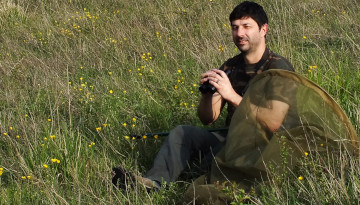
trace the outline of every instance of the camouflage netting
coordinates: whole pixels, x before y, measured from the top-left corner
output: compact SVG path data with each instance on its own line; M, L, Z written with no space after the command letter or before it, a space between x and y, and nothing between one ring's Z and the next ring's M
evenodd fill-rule
M352 125L342 109L328 94L315 84L300 75L291 72L280 70L270 70L260 74L253 79L241 103L236 110L230 124L226 144L216 156L210 173L197 179L189 188L186 195L186 201L194 200L198 203L210 203L221 204L226 203L227 197L216 188L216 184L220 184L226 181L235 182L247 191L256 183L267 179L267 171L270 164L280 167L283 160L281 153L281 145L285 143L289 151L287 165L290 169L297 165L300 158L304 156L304 152L315 153L329 152L342 150L352 153L357 152L358 138Z

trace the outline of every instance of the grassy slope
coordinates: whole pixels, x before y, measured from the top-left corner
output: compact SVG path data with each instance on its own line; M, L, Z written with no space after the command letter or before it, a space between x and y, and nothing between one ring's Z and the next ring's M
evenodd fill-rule
M231 41L228 14L238 2L221 0L205 1L164 1L113 1L100 2L91 0L43 1L2 1L0 5L0 72L0 168L4 168L0 180L0 204L17 203L73 204L78 202L107 204L112 203L164 204L176 202L183 191L184 185L174 185L170 190L148 195L141 188L138 192L122 193L112 189L110 171L112 166L120 163L135 171L143 172L150 166L157 149L161 144L161 140L150 140L134 141L124 139L129 134L156 131L166 131L179 124L201 125L196 116L196 107L199 95L197 90L199 75L206 70L219 67L224 60L238 53ZM359 94L360 86L359 61L360 49L359 45L360 19L359 3L354 0L340 1L294 0L262 1L262 4L268 13L270 20L269 48L290 59L298 72L310 78L328 91L347 113L359 134ZM285 200L278 195L270 193L279 200ZM59 159L60 163L53 163L50 159ZM223 118L214 127L222 126ZM355 194L359 184L354 184Z

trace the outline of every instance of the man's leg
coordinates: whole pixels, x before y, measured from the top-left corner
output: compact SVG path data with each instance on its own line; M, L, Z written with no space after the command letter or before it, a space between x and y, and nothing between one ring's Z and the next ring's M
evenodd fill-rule
M213 134L204 129L192 126L186 126L180 125L171 131L169 135L164 142L154 161L153 166L146 174L145 177L154 181L160 182L163 181L168 182L172 182L176 180L184 169L187 167L188 163L192 158L194 154L198 154L198 150L204 153L208 153L212 151L212 149L221 144L220 140Z

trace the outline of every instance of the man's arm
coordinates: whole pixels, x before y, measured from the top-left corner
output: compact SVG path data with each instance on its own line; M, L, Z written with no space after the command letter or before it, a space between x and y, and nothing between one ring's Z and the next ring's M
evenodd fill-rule
M208 93L202 95L198 109L198 115L202 123L206 125L215 122L218 118L223 107L226 101L232 104L237 107L241 103L242 97L236 93L232 86L228 77L224 71L213 69L201 75L200 85L208 81L212 85L218 90L214 94Z
M264 127L272 132L274 132L278 130L281 126L289 109L289 105L286 103L276 100L269 100L267 104L269 106L267 107L262 107L251 104L250 105L252 111L255 116L256 120Z
M221 96L218 92L213 93L215 94L208 93L204 94L203 93L198 107L198 114L199 118L203 124L207 125L212 123L216 121L217 120L224 105L224 101Z

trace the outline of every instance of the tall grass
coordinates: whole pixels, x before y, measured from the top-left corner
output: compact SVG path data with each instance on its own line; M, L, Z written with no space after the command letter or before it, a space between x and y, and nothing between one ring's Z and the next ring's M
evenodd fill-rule
M158 0L140 1L80 1L76 0L56 1L21 0L17 1L3 0L0 4L0 166L0 204L171 204L180 202L186 183L173 184L169 189L154 193L148 193L140 187L130 192L120 192L111 186L111 167L121 164L135 172L144 173L149 167L163 139L131 140L130 134L169 130L179 124L189 124L202 126L195 113L199 97L197 89L200 74L208 69L217 68L226 60L239 52L232 43L228 19L229 13L238 2L221 0L203 1L198 0L170 1ZM328 91L346 112L359 134L360 47L359 42L360 22L358 1L280 0L272 1L260 0L270 19L270 32L267 38L269 48L286 57L294 64L297 72L310 78ZM348 183L338 193L348 193L349 203L358 196L359 161L348 157L346 166ZM313 187L317 180L322 180L324 185L329 185L334 179L327 181L309 172L312 181L300 184L296 182L286 187L286 192L295 196L300 189L302 193L312 193L318 189ZM261 198L256 198L255 203L270 203L268 198L283 204L289 199L270 191ZM324 192L333 194L336 190L333 186L324 186ZM213 127L222 127L225 119L221 118ZM294 203L314 203L319 201L307 201L294 199Z

